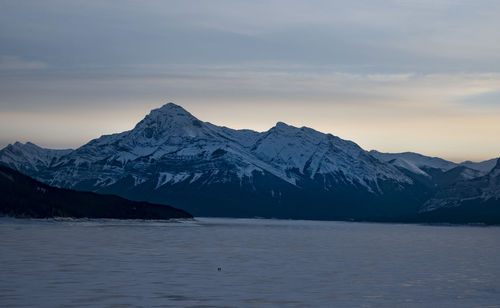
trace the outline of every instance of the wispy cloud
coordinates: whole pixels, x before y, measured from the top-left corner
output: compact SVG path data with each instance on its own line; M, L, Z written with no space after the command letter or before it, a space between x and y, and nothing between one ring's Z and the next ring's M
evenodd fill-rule
M499 86L496 90L492 91L483 92L471 95L464 96L457 100L460 103L464 104L470 108L477 108L481 109L485 108L488 109L495 108L500 110L500 91Z
M54 65L56 69L94 68L114 71L130 67L177 65L237 64L243 62L271 63L280 61L293 65L340 66L373 73L392 72L446 73L451 72L484 72L500 70L500 41L495 39L500 22L497 15L500 10L500 1L399 1L395 0L351 1L296 1L290 0L250 1L150 1L140 4L135 1L121 1L119 6L106 2L87 1L78 3L60 0L48 0L41 3L16 1L3 6L0 22L0 54L13 54L22 58L34 59Z
M48 67L48 65L42 62L38 61L27 61L15 56L0 55L0 70L35 70L44 69Z

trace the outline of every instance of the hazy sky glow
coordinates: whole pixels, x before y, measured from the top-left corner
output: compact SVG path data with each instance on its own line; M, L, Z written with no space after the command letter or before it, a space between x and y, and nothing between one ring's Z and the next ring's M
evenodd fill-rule
M33 142L46 147L76 147L100 135L130 129L150 110L170 101L180 104L202 120L235 128L268 129L278 121L300 126L309 126L356 142L365 148L389 152L413 151L454 160L484 160L500 155L500 1L403 0L337 1L121 1L0 1L0 148L16 140Z

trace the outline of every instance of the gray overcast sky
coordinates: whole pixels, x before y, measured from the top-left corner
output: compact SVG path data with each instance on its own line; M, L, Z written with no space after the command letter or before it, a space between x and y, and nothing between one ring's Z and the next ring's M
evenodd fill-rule
M408 150L455 160L480 160L500 156L500 1L397 0L371 1L150 1L0 1L0 147L16 140L33 142L48 147L76 147L95 137L132 128L149 110L169 101L182 105L202 120L237 128L268 129L278 121L308 126L355 141L365 148L395 152Z

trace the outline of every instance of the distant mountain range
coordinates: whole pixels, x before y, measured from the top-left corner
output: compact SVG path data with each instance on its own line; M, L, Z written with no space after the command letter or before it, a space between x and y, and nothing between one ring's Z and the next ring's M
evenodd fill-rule
M197 216L251 217L341 220L401 220L446 208L457 209L462 206L461 192L468 187L475 187L482 192L473 202L490 202L500 211L500 195L500 184L492 174L500 170L496 159L478 163L466 162L458 164L438 158L429 157L414 153L389 154L363 150L355 143L305 127L298 128L280 122L266 132L257 132L249 130L235 130L200 121L180 106L170 103L152 111L130 131L97 138L75 150L51 150L41 148L31 143L9 145L0 151L0 162L48 184L71 189L115 194L135 200L172 204Z

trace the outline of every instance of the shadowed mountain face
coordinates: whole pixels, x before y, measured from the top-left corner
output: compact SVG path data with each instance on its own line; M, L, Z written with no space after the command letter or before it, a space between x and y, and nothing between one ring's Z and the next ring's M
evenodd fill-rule
M0 162L24 172L48 184L74 189L116 194L130 199L172 204L189 211L197 216L264 217L311 219L369 219L416 214L424 202L431 198L435 191L451 183L481 176L480 171L440 159L427 157L413 153L399 157L390 157L386 154L365 151L355 143L305 127L297 128L280 122L268 131L261 133L249 130L235 130L200 121L180 106L170 103L152 111L132 130L95 139L75 150L62 154L47 151L46 163L33 165L40 155L28 153L16 154L8 147L0 151Z
M467 223L496 224L500 224L500 158L495 166L487 175L480 177L456 182L438 189L430 199L420 208L419 213L405 217L400 217L397 221L416 222L432 222Z
M127 200L116 196L95 194L90 192L82 192L48 186L5 166L0 166L0 214L18 217L43 218L62 217L85 218L108 218L131 219L161 219L184 218L193 218L189 213L169 206Z
M461 181L440 190L435 194L433 198L427 201L422 208L420 212L427 212L442 208L454 208L466 205L492 203L496 204L500 209L500 159L498 159L496 166L487 174L482 177L476 178L466 181Z

